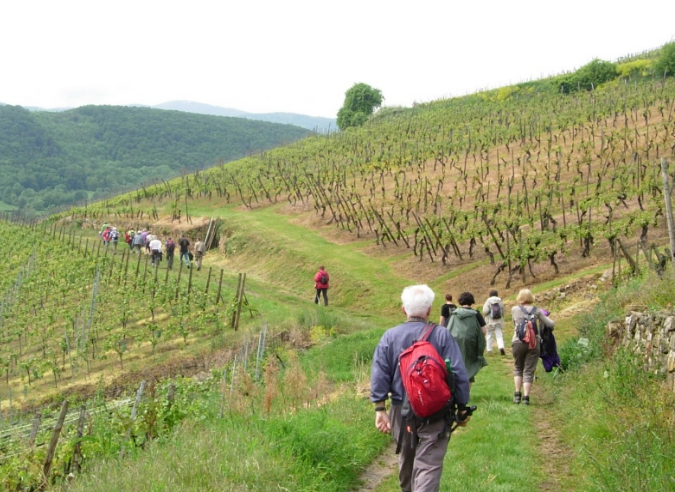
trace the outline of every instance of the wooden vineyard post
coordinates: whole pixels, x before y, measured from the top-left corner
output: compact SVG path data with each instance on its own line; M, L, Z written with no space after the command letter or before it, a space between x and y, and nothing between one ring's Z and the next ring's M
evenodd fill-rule
M208 295L209 288L211 279L212 267L209 267L208 275L206 284L205 289L205 294Z
M235 296L235 308L232 314L231 322L231 326L236 332L237 328L236 324L237 320L238 303L240 294L242 279L242 274L240 273L238 277L237 289Z
M40 427L41 421L41 416L40 412L36 412L33 422L30 435L29 434L28 446L31 447L34 445L36 437Z
M146 282L148 266L149 255L145 255L144 270L144 272L142 282L142 293L145 293Z
M58 441L66 416L68 408L68 401L64 399L59 416L55 425L51 440L48 446L43 468L44 484L47 485L52 462Z
M237 330L239 325L241 311L245 293L246 273L243 272L240 292L237 303L236 317L236 321L235 330Z
M221 269L220 274L218 288L216 299L216 305L219 304L219 303L221 299L221 293L222 287L223 273L224 273L223 269Z
M668 164L665 158L661 158L661 170L664 189L664 197L666 208L666 215L668 227L671 253L671 263L675 277L675 232L673 220L673 215L671 201L670 189L668 171Z
M192 287L192 277L194 270L194 263L189 270L190 270L188 278L187 297L187 303L189 303L190 296Z
M182 258L179 262L179 267L178 274L176 282L176 288L175 295L174 299L177 300L179 296L180 285L182 273L183 265Z
M239 329L238 328L241 310L244 294L245 289L246 274L239 274L239 278L236 296L236 300L234 313L233 313L231 326L235 331Z
M139 273L140 267L140 263L142 255L141 254L139 250L135 274L134 289L135 290L136 288L137 280Z
M129 425L127 429L125 441L129 440L131 434L131 430L137 414L138 407L146 384L146 382L144 379L141 383L137 393L133 408L131 413ZM122 459L125 454L125 446L123 445L120 450L119 458Z
M125 288L127 283L128 268L129 264L129 260L131 256L131 252L132 250L130 248L129 253L126 258L125 264L124 275L124 280L123 284Z
M110 265L110 269L108 274L108 278L112 278L114 264L115 262L115 257L113 254L111 257Z
M82 455L81 454L81 439L83 435L85 422L86 418L86 406L84 403L80 408L80 412L78 420L77 429L77 440L74 448L72 466L73 471L77 473L80 471Z

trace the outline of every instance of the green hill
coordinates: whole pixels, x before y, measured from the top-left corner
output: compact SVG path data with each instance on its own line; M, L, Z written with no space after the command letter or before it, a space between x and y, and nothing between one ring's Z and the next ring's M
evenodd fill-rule
M62 112L32 112L16 106L0 106L0 169L5 177L0 186L0 201L19 208L40 211L86 199L105 196L152 181L171 178L186 170L191 171L234 159L290 142L306 136L309 132L301 128L236 118L227 118L145 108L102 106L88 106Z

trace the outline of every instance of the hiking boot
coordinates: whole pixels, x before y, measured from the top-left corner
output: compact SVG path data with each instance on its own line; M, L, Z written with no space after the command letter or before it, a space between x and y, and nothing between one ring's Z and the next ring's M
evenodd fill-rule
M500 348L502 349L498 349L500 350L500 354L503 356L507 355L505 353L505 352L504 348Z
M515 392L514 395L513 403L516 404L522 403L521 402L521 392Z
M522 403L525 405L529 405L530 403L530 401L529 396L524 396L522 399Z

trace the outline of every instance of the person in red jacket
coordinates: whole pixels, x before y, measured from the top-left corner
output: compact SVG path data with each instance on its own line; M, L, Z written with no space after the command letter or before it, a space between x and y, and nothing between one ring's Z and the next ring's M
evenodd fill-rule
M316 293L315 300L315 304L318 304L321 294L323 295L324 305L328 305L327 291L329 287L329 274L325 271L324 266L320 266L318 271L315 275L314 278Z

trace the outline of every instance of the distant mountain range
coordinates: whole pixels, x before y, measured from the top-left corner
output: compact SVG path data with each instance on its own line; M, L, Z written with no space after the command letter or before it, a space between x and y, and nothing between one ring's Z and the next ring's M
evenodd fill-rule
M134 107L147 107L155 109L172 110L205 115L211 115L227 117L236 117L282 124L289 124L321 133L325 133L337 130L336 120L331 118L317 117L293 113L251 113L231 108L227 108L189 101L170 101L153 106L131 105ZM68 110L73 108L52 108L48 109L44 108L24 106L26 110L33 111L40 111L59 112Z
M283 124L290 124L311 130L315 130L321 133L325 133L329 130L334 131L337 129L335 119L320 117L316 117L292 113L251 113L231 108L226 108L188 101L170 101L150 107L158 109L174 110L192 113L221 116L230 117L237 117Z

